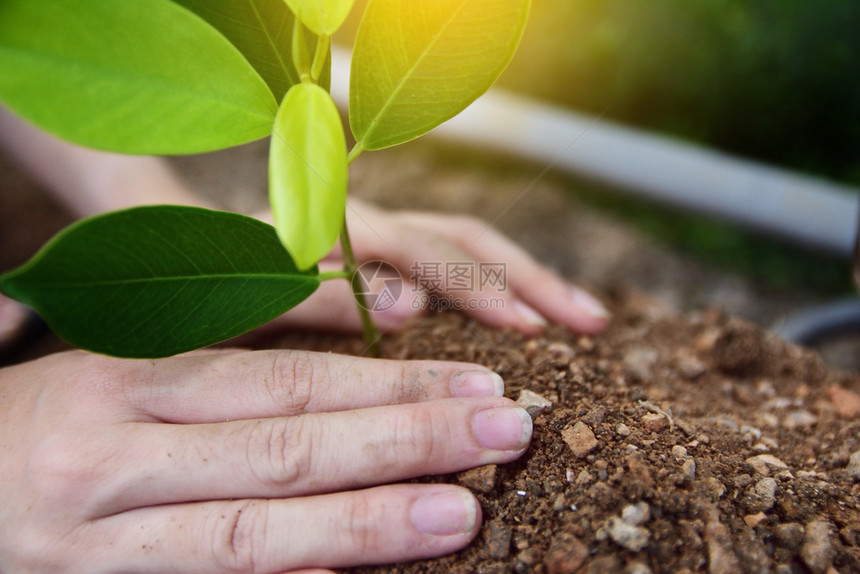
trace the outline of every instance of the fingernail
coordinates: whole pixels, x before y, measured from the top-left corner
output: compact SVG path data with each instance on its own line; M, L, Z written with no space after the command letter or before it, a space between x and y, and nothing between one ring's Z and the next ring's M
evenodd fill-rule
M592 317L599 319L607 319L611 317L611 313L607 310L599 300L585 291L577 287L572 287L570 291L574 304L582 309Z
M505 451L517 451L526 448L530 441L532 433L532 420L530 416L524 409L516 407L505 407L480 411L473 416L472 427L477 442L486 449Z
M497 373L482 371L464 371L456 373L453 377L450 384L452 396L457 398L478 397L503 396L505 388L503 379Z
M529 325L534 326L544 327L548 325L546 319L529 306L518 300L514 304L516 310L523 322Z
M467 491L458 488L449 492L423 496L414 502L410 510L410 518L415 529L424 534L440 536L448 536L469 533L474 529L478 515L476 499Z

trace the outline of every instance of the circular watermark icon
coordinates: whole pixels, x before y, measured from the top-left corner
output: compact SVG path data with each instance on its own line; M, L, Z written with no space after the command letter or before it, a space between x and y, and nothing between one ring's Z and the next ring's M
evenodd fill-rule
M353 281L357 279L361 287L360 292L364 300L359 299L359 304L367 310L373 312L381 312L391 309L399 300L402 294L404 284L401 275L393 266L382 261L373 261L362 264L358 269Z

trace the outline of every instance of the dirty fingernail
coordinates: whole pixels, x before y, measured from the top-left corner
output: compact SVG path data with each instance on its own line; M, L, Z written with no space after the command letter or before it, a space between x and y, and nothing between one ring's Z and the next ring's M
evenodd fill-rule
M503 396L505 388L503 379L497 373L482 371L465 371L456 373L451 380L451 392L453 396L458 398L477 397Z
M424 534L439 536L449 536L471 532L475 526L478 514L476 499L467 491L457 488L448 492L429 495L418 498L412 505L410 512L410 519L415 529Z
M472 427L477 442L486 449L504 451L516 451L521 450L528 446L532 433L532 420L530 416L524 409L517 407L504 407L479 411L473 416Z
M523 322L531 326L535 326L544 327L548 325L547 320L531 307L521 301L516 301L514 304L517 312Z
M600 319L607 319L611 317L611 313L607 310L599 300L587 292L577 287L572 287L570 291L572 300L575 305L582 309L592 317Z

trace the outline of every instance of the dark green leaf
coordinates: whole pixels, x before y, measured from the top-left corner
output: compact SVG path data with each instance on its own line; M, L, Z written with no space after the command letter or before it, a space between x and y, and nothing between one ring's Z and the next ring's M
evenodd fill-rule
M66 0L1 0L0 5L0 99L15 112L56 135L82 145L123 153L180 154L222 149L268 136L278 106L265 82L242 55L223 35L191 12L168 0L88 0L81 2Z
M161 206L136 208L102 215L74 224L49 242L30 262L0 278L2 292L35 308L58 334L72 344L91 351L123 357L152 358L168 356L206 346L237 336L277 317L310 296L319 285L317 269L299 272L271 226L245 216L190 207Z
M296 70L291 55L295 16L284 0L174 0L197 14L217 29L238 48L267 83L279 102L290 88L301 81ZM330 84L330 60L320 84L327 88ZM312 54L316 44L316 38L312 36L307 39L307 51Z

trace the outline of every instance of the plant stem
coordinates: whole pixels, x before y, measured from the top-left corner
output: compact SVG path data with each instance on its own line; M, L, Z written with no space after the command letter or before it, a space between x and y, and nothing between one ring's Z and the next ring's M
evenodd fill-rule
M358 265L353 250L346 222L344 219L340 240L341 238L342 255L344 259L344 272L348 275L361 318L365 343L367 347L367 355L374 357L378 356L379 348L380 333L372 321L362 289L361 279L358 273Z
M347 165L349 166L365 151L363 146L360 142L355 144L355 145L349 153L347 159Z
M320 35L318 38L317 45L310 73L310 78L313 83L318 84L328 57L331 45L331 37L326 35Z

